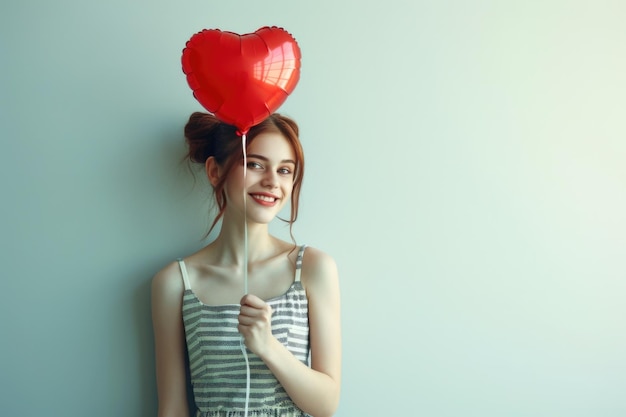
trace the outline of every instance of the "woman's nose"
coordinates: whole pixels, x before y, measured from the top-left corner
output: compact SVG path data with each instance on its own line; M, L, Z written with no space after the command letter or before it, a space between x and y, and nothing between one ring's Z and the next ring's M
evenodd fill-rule
M267 171L263 178L262 185L268 187L273 188L277 186L278 184L278 174L272 171Z

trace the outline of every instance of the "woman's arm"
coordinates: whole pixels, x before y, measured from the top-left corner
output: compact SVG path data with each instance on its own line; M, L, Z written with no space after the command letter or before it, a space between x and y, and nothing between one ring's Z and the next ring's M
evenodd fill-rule
M184 287L177 263L172 263L154 276L152 283L152 315L155 343L156 373L158 396L158 417L189 417L187 398L185 360L185 340L182 316L182 298Z
M244 336L247 346L262 359L273 373L297 406L307 413L315 417L333 416L338 406L340 393L341 375L340 299L337 268L333 258L314 248L307 248L303 262L302 281L306 289L309 302L309 319L311 350L311 369L291 354L278 340L271 335L271 308L256 296L245 296L242 300L242 316L240 316L240 330Z

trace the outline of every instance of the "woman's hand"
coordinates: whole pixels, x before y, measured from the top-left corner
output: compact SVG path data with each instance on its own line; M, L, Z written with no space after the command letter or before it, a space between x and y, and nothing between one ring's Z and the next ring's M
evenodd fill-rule
M263 359L264 354L274 339L271 329L272 310L270 306L257 296L247 294L241 300L241 309L238 318L239 323L238 328L239 332L243 335L245 344L251 351Z

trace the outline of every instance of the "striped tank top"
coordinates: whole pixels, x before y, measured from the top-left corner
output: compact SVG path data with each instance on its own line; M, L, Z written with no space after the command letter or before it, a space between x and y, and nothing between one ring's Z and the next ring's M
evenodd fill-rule
M241 336L237 329L240 304L206 305L201 302L190 287L185 264L180 258L179 263L184 282L182 311L189 361L190 374L194 397L197 408L196 417L243 417L245 408L247 373L245 359L241 350ZM309 349L308 302L305 291L300 281L301 266L305 245L298 250L294 282L284 294L265 301L272 307L272 334L300 361L309 365ZM282 386L259 357L248 350L250 373L250 387L248 417L301 417L308 416L293 403Z

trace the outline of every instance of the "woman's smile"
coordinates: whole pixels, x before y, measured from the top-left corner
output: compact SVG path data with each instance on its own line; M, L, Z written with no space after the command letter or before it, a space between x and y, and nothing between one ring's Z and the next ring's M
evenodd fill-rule
M276 205L280 198L276 196L271 194L265 193L250 193L250 196L259 204L266 206L272 206Z

